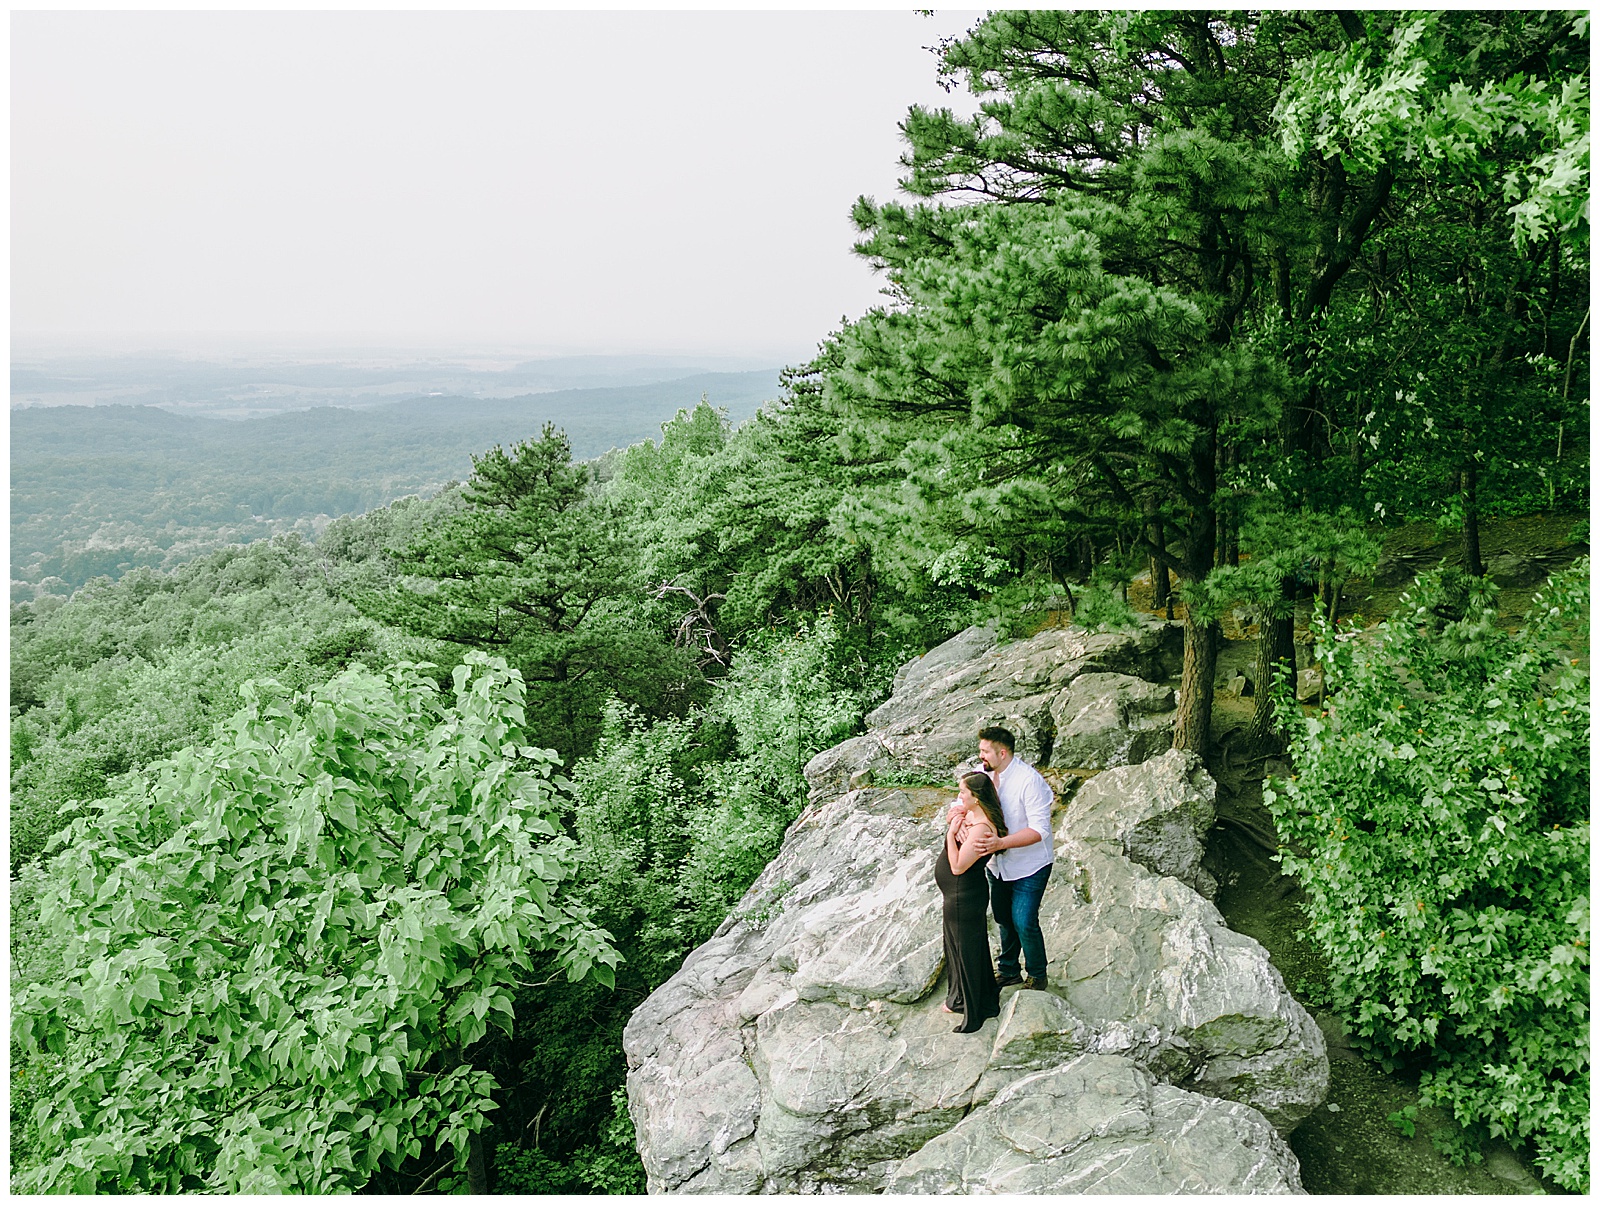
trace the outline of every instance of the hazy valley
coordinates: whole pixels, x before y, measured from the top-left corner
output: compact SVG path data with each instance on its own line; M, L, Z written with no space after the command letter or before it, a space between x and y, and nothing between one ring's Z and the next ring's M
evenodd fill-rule
M660 424L704 397L739 422L778 394L778 371L692 372L694 362L670 357L573 357L497 368L467 364L379 365L320 364L230 365L153 359L55 361L14 367L11 421L11 556L13 601L64 594L98 575L117 576L139 565L168 570L210 549L293 531L312 539L328 520L467 478L473 453L537 436L546 422L566 431L578 460L659 435ZM582 387L548 388L559 382L580 382Z

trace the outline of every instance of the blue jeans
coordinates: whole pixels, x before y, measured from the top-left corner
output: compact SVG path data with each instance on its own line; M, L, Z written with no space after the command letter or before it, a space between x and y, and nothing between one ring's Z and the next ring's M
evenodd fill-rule
M1027 977L1046 978L1047 961L1042 932L1038 919L1042 897L1053 866L1047 865L1032 874L1018 880L1004 881L989 875L990 897L993 915L1001 934L1001 947L996 966L1000 977L1019 973L1019 955L1025 958Z

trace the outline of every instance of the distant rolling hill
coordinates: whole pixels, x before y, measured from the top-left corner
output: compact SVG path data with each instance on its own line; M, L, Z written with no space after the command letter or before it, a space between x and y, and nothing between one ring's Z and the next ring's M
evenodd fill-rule
M363 511L470 474L472 453L538 436L545 421L565 429L579 460L659 435L660 424L705 396L739 422L780 393L777 371L704 374L642 385L560 390L512 398L416 397L361 409L322 407L245 421L195 417L146 406L59 406L16 408L11 411L12 598L21 601L42 592L61 594L103 573L114 577L141 564L165 569L212 548L295 530L312 536L328 517Z

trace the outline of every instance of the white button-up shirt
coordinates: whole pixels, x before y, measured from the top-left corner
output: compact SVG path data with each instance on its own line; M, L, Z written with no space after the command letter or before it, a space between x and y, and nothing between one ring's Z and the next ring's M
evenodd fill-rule
M1014 834L1024 828L1032 828L1040 834L1041 841L1023 847L999 851L992 856L988 864L988 873L1003 881L1012 881L1024 878L1053 863L1054 857L1051 811L1054 798L1053 790L1035 768L1014 757L1004 771L998 775L997 788L1008 833Z

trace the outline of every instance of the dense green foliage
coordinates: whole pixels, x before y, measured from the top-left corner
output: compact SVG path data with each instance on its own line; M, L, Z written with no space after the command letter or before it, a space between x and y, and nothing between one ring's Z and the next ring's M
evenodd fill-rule
M577 786L563 823L583 849L573 899L597 913L626 957L614 990L591 979L516 988L516 1033L486 1035L470 1056L501 1083L491 1142L497 1181L572 1190L584 1184L634 1185L638 1170L603 1135L618 1126L613 1097L623 1077L619 1034L631 1008L715 927L765 863L804 799L803 763L851 731L901 659L942 634L902 608L893 622L875 621L871 597L842 570L861 555L844 539L832 561L811 548L845 487L807 466L813 452L826 464L827 439L791 434L787 411L735 430L705 404L665 425L661 445L643 444L600 465L603 484L571 462L559 434L487 456L481 485L334 521L314 547L291 537L211 554L170 574L140 571L86 588L65 605L52 600L14 608L14 803L14 866L36 857L65 803L132 789L124 775L203 737L233 709L245 679L273 675L295 690L316 686L353 660L380 667L473 644L474 630L418 621L409 636L354 609L404 606L414 596L419 558L469 557L525 530L543 547L567 539L544 564L560 573L576 548L627 549L575 584L630 610L632 639L654 640L648 671L680 688L605 702L629 682L613 671L605 643L619 630L589 627L598 607L579 602L574 630L586 635L595 671L580 699L598 712L592 733L575 732L561 709L529 706L529 738L561 747ZM52 979L58 941L39 927L33 893L43 884L34 868L13 896L22 916L19 984ZM41 1159L28 1119L55 1056L14 1047L19 1168ZM735 611L701 610L682 592L650 590L653 573L700 568L695 586L754 584ZM703 613L728 631L696 692L682 688L698 642L689 617ZM524 639L502 646L536 672L551 663L548 626L531 625ZM546 496L511 489L516 465L544 456ZM422 1178L412 1163L378 1172L384 1186L413 1188ZM664 825L660 847L634 849L645 812ZM724 528L698 511L708 496L739 508ZM806 617L823 600L837 603L844 582L841 618ZM938 613L959 625L962 611L943 601ZM523 555L513 571L533 574L537 559ZM690 528L710 556L680 542ZM797 496L811 497L806 518L791 506ZM563 1167L557 1178L529 1169Z
M1448 1105L1470 1139L1484 1134L1533 1141L1539 1165L1566 1189L1587 1192L1589 1137L1589 773L1588 561L1553 577L1533 603L1525 627L1512 633L1495 626L1494 587L1477 579L1421 578L1371 639L1321 625L1316 653L1334 701L1321 715L1305 715L1284 696L1279 708L1293 738L1294 776L1266 793L1286 848L1280 860L1305 888L1309 930L1329 960L1333 1003L1378 1053L1423 1066L1423 1102Z
M570 759L592 744L605 698L611 693L660 711L687 688L688 661L640 611L634 540L621 525L619 512L592 486L590 467L573 463L567 437L547 425L540 437L476 456L459 505L438 510L435 523L418 531L404 547L388 551L397 577L383 589L356 595L357 606L384 623L437 641L498 652L518 668L531 691L530 704L540 716L540 736Z
M889 658L927 634L959 625L979 596L969 589L927 591L913 578L887 583L879 562L891 549L856 523L861 492L894 472L880 464L856 464L841 444L839 425L824 405L816 373L793 373L787 377L788 395L734 431L707 405L682 413L664 427L662 444L638 444L616 460L607 494L629 508L630 519L643 534L644 566L663 610L685 642L698 648L706 662L724 665L730 644L786 615L832 613L854 636L869 662Z
M615 993L584 984L554 984L519 996L517 1015L531 1018L544 1040L506 1048L508 1095L501 1131L517 1140L497 1153L497 1179L572 1191L608 1148L593 1137L614 1124L612 1096L624 1075L619 1036L631 1009L674 971L684 955L712 932L768 860L806 797L801 768L812 755L847 735L886 688L894 666L949 630L923 621L918 604L874 592L871 570L860 546L830 529L830 513L847 493L833 446L803 397L773 408L735 430L706 404L684 412L662 427L662 439L606 458L598 467L600 489L571 497L584 538L617 538L596 528L601 518L627 536L633 563L618 569L607 589L633 591L635 622L651 624L699 666L700 687L667 694L630 690L627 674L610 672L592 688L598 728L569 744L575 802L568 825L586 854L580 890L625 957ZM545 456L554 478L561 477L559 446L547 437L542 447L520 445L489 466ZM427 544L452 556L464 543L441 528ZM652 669L662 680L688 663L660 655ZM569 1166L555 1179L543 1158L555 1153ZM960 625L962 610L945 601L937 615ZM390 561L400 573L415 563L408 553ZM545 524L545 537L559 539L560 524Z
M1174 576L1186 634L1178 745L1205 749L1220 616L1241 605L1262 620L1257 683L1293 666L1296 602L1333 616L1342 584L1373 569L1384 524L1424 520L1461 533L1467 584L1421 584L1373 646L1320 627L1332 707L1310 718L1260 692L1252 742L1292 737L1297 773L1274 799L1342 1011L1383 1058L1415 1065L1465 1129L1532 1142L1552 1176L1578 1187L1587 1153L1586 941L1587 731L1578 578L1556 581L1522 633L1496 629L1476 536L1480 517L1588 506L1587 18L1580 13L996 12L936 51L942 82L979 98L976 116L915 107L904 122L907 202L857 202L858 252L885 276L885 303L836 330L749 422L706 404L680 410L655 439L605 453L500 402L510 427L476 428L460 402L416 439L426 407L286 416L192 438L169 460L132 410L95 411L118 446L75 447L69 415L24 417L16 530L70 512L77 528L27 549L26 590L12 617L13 984L29 1004L13 1044L13 1154L21 1185L484 1189L539 1192L637 1191L619 1037L630 1011L727 917L804 803L806 759L853 732L904 660L979 618L1019 631L1046 607L1098 625L1126 617L1118 589L1148 566L1157 595ZM500 720L561 764L474 745L483 767L520 765L549 855L516 872L549 877L565 914L604 927L616 974L565 975L559 955L578 931L525 911L525 968L509 928L473 998L487 1009L420 1027L420 996L376 1000L286 939L259 958L261 975L300 976L273 998L368 1026L427 1090L399 1086L386 1068L288 1040L267 999L237 1006L284 1065L258 1103L239 1027L211 1033L195 1002L245 976L225 942L296 930L311 899L333 898L372 982L390 973L389 912L357 913L357 896L436 909L442 962L405 982L436 987L505 857L480 832L470 881L428 898L426 809L513 808L512 793L473 798L417 768L479 703L436 700L460 684L404 666L463 659L501 701ZM292 816L315 795L259 742L269 728L336 764L380 741L393 764L357 767L323 800L337 856L291 842ZM128 917L259 889L266 911L152 928L141 946ZM201 555L206 544L310 517L316 544L291 536ZM356 470L351 449L383 417L389 477ZM466 484L324 522L468 469ZM200 832L238 861L200 883L200 846ZM71 841L43 863L44 842L80 810ZM72 903L107 953L86 961ZM236 1053L239 1091L203 1077ZM157 1067L131 1095L101 1090ZM218 1049L181 1063L183 1040Z
M526 1127L538 1120L546 1151L565 1152L570 1164L564 1179L544 1180L548 1191L579 1191L580 1179L610 1165L604 1140L597 1147L589 1136L620 1124L612 1098L625 1075L620 1036L632 1008L676 971L686 953L708 938L776 851L782 834L805 802L804 761L855 728L863 707L860 665L842 651L837 631L826 624L742 653L709 706L651 724L620 703L610 706L600 744L574 771L571 829L583 851L578 896L611 933L623 957L614 994L583 984L554 984L520 996L516 1008L545 1031L545 1039L521 1052L520 1090L508 1105L503 1129L529 1143L496 1156L519 1177L542 1167Z
M116 777L207 736L213 724L237 708L239 686L250 677L273 676L295 691L323 681L355 659L376 667L430 655L432 646L371 625L334 592L336 581L359 568L328 560L327 549L290 536L209 554L169 574L139 569L114 583L103 578L76 592L69 604L53 599L11 609L11 866L39 854L67 800L99 798ZM382 512L382 521L404 528L428 505L411 503Z
M1204 600L1210 575L1265 552L1310 570L1257 583L1265 665L1289 653L1284 606L1312 584L1329 596L1337 566L1309 549L1252 544L1252 534L1296 532L1317 516L1430 518L1462 528L1475 573L1479 515L1548 506L1584 485L1587 407L1567 370L1583 349L1587 242L1587 19L1580 14L1064 11L995 13L940 49L942 75L980 98L976 116L918 107L906 119L905 187L921 204L857 202L858 250L887 276L889 303L844 326L813 365L855 461L895 465L862 504L880 563L887 544L918 569L944 577L955 566L1019 600L1054 591L1134 549ZM1216 627L1206 606L1187 612L1185 680L1174 739L1192 749L1206 744Z
M454 704L442 703L433 682L406 666L383 678L355 667L298 701L269 679L247 686L247 707L219 728L214 742L154 766L134 788L100 802L61 837L40 889L40 927L64 945L60 980L31 985L15 1003L14 1031L20 1044L59 1055L30 1120L38 1163L20 1172L20 1186L37 1191L334 1191L362 1186L381 1162L394 1167L429 1150L463 1168L492 1101L493 1078L461 1060L491 1022L509 1029L512 990L538 950L552 950L568 977L609 980L618 955L569 899L576 850L559 828L549 752L522 744L522 685L501 663L474 652L454 673Z
M616 702L608 709L604 735L594 755L579 762L574 774L574 829L593 873L586 896L612 932L637 934L637 947L628 964L651 989L667 978L690 948L706 940L777 850L783 832L806 801L807 785L801 772L806 760L848 736L885 684L844 647L837 625L827 621L746 647L735 660L732 673L720 680L713 702L683 717L646 724L636 711Z

